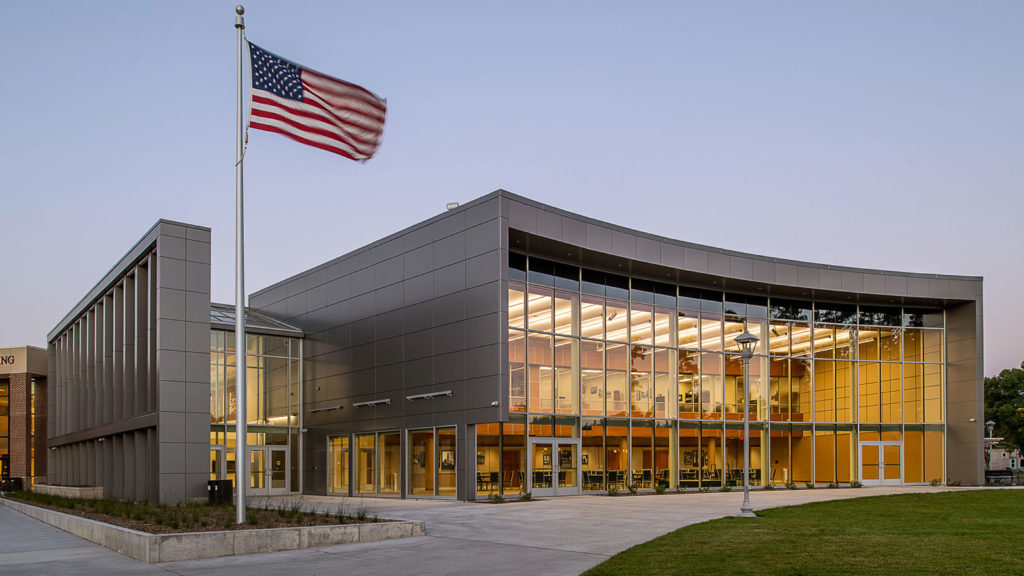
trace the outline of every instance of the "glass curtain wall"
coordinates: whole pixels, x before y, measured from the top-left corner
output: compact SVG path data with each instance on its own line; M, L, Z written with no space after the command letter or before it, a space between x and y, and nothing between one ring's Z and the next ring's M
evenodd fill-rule
M246 410L248 446L287 446L289 450L289 474L291 492L299 489L299 459L298 434L301 386L300 377L301 353L299 339L250 333L247 337ZM234 331L211 330L210 373L211 471L224 479L235 480L235 423L237 408L235 396L236 362ZM224 457L225 467L217 467L217 461Z
M722 486L742 476L743 366L733 339L746 328L761 339L750 363L751 479L755 484L798 485L846 483L860 479L859 444L874 436L863 428L886 424L891 440L903 444L901 465L903 482L944 481L943 348L943 311L765 298L658 283L554 263L510 253L509 312L509 411L537 415L567 415L579 418L581 485L586 492L627 486L654 487L662 480L672 487ZM494 442L521 446L525 429L510 431L495 423ZM523 462L520 454L514 471L498 465L501 488L519 488L514 479ZM663 442L653 430L666 432Z

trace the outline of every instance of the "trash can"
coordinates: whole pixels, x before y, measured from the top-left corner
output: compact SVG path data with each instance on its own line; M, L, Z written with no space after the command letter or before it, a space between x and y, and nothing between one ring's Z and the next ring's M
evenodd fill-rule
M221 504L230 504L232 499L233 485L231 480L212 480L208 482L208 503L212 505Z
M9 477L0 481L0 489L4 492L19 492L23 490L23 479L20 477Z

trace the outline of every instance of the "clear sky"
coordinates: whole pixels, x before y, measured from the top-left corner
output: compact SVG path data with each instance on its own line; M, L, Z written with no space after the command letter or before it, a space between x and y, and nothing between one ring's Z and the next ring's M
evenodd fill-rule
M1018 365L1024 357L1024 257L1024 65L1024 1L714 2L580 2L568 2L245 2L248 39L289 59L364 86L389 100L388 122L378 157L362 165L267 132L252 131L246 159L247 294L443 211L448 201L465 202L500 188L577 213L667 237L776 257L860 267L985 277L985 375ZM46 334L159 217L213 228L213 300L233 303L235 93L234 1L68 2L2 0L0 4L0 229L3 234L0 295L0 345L45 345Z

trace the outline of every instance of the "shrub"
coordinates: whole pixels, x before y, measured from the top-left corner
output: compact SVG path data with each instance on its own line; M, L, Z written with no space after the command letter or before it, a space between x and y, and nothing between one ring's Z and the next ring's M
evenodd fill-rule
M828 484L828 488L833 489L835 489L839 487L838 483L834 482L832 482Z
M815 487L815 484L812 482L807 482L805 485L806 488L811 488L811 489Z
M637 484L633 483L628 486L628 490L631 495L636 495L639 487Z
M488 500L493 503L500 503L504 502L504 498L501 494L492 492L487 497Z
M796 489L796 484L792 482L788 482L787 484L786 482L786 488L789 489Z
M520 501L529 501L533 500L532 493L528 491L524 491L521 495Z
M720 491L723 492L728 492L732 491L733 487L729 484L726 484L721 487Z
M947 486L956 487L961 486L961 481L957 480L953 480L948 482L947 481Z
M850 482L850 486L853 488L860 488L864 485L860 482L855 480Z
M615 485L609 485L608 488L608 495L613 497L619 495L619 490L617 486Z
M773 483L769 483L763 487L766 490L773 490L775 489L775 485Z
M941 481L937 478L935 478L930 481L930 485L934 487L941 486Z
M660 495L665 493L668 486L662 483L658 483L655 487L655 492Z

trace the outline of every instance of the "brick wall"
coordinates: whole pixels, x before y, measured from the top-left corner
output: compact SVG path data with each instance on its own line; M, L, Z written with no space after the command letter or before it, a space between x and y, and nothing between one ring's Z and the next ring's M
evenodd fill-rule
M31 467L32 447L31 406L32 374L11 374L10 379L10 425L10 475L28 480L33 476ZM47 444L46 426L47 394L46 378L36 375L36 434L34 439L36 460L35 477L40 478L46 476Z
M30 454L30 423L29 404L31 387L30 376L26 374L11 374L10 379L10 458L11 476L26 478L30 476L29 462Z

